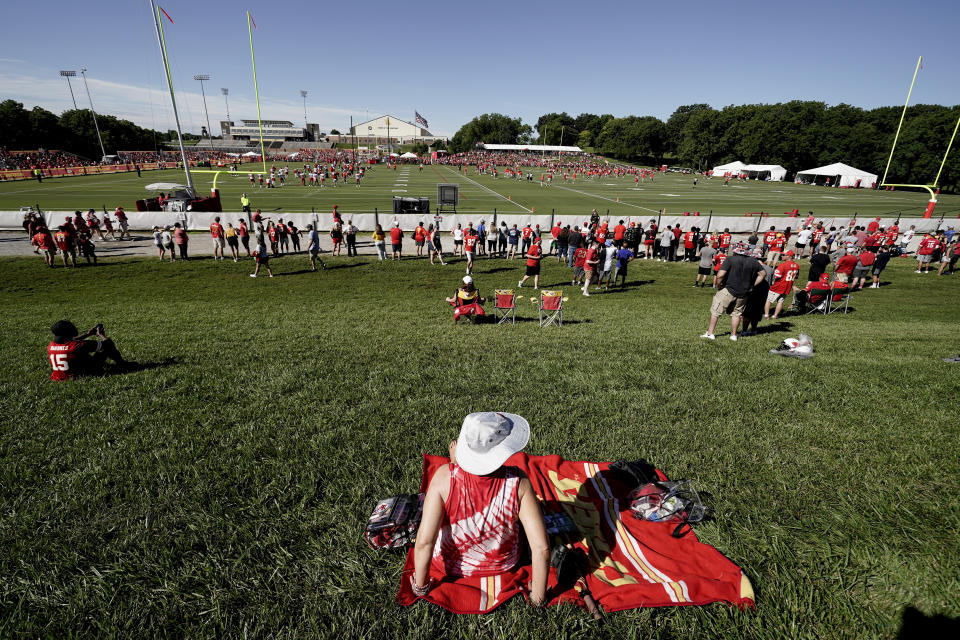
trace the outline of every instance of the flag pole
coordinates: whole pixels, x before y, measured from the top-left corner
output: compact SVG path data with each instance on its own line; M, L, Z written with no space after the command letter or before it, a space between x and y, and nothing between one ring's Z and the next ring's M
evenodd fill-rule
M256 71L253 40L252 37L252 28L251 24L252 20L250 12L247 11L248 28L252 66L255 89L255 94L257 109L258 123L263 171L267 175L265 151L263 139L261 110L260 108L258 86Z
M195 196L192 179L189 169L189 163L185 153L185 149L183 141L170 70L168 62L165 44L165 39L161 20L159 10L155 5L153 0L149 0L155 24L158 41L160 48L166 76L177 129L178 139L188 188Z

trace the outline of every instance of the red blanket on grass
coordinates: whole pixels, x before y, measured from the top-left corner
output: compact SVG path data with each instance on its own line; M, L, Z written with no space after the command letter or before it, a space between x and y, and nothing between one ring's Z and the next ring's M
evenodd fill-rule
M701 543L692 532L679 539L671 536L676 523L655 523L633 518L625 498L630 489L608 470L609 463L565 461L558 456L532 456L517 452L505 464L520 468L529 477L546 513L565 511L576 523L579 533L562 540L586 552L589 564L586 582L595 599L608 612L641 607L680 605L697 605L721 601L742 607L753 606L753 589L740 568L711 546ZM455 613L487 613L519 593L527 594L531 568L528 561L498 576L453 578L431 571L435 586L423 599ZM581 596L572 587L558 592L555 569L551 568L548 583L548 604L573 603L585 607ZM412 592L409 581L414 565L413 552L410 548L403 569L397 603L408 607L418 599ZM449 462L449 458L425 455L420 491L424 492L436 470ZM658 470L661 479L668 479Z

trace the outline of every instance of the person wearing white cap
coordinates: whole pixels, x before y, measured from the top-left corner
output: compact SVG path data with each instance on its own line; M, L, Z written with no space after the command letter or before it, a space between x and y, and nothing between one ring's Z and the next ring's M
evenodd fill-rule
M453 297L448 297L444 300L455 307L454 318L455 322L458 322L461 316L468 316L470 320L476 322L476 318L483 317L485 313L481 305L485 302L485 298L479 296L479 291L475 288L472 276L468 275L463 277L461 286Z
M427 490L414 553L414 572L410 578L414 595L425 596L434 584L434 578L469 576L491 576L510 572L521 558L521 523L531 554L530 602L538 606L545 603L549 560L549 544L537 497L530 481L519 468L504 465L510 456L522 450L529 440L529 423L519 415L499 412L470 413L464 420L458 439L450 443L450 464L439 468L431 479Z

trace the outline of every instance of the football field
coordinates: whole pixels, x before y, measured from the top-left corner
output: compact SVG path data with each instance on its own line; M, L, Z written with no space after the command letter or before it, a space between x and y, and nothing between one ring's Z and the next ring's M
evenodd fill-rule
M959 366L941 360L960 351L960 276L917 275L911 259L893 259L879 289L854 293L849 315L793 315L762 323L760 335L730 342L724 317L715 342L701 340L713 291L693 288L694 265L635 261L625 288L584 297L569 285L570 270L546 259L542 282L568 295L562 327L539 328L529 290L522 289L516 325L453 325L449 296L463 275L463 261L432 267L424 260L379 263L372 256L330 258L326 271L311 273L303 255L271 260L276 278L248 278L252 263L199 259L171 264L141 257L105 258L99 267L49 269L33 256L1 259L0 410L0 635L13 637L542 638L755 638L894 637L909 619L960 615L957 594L960 517L960 448L956 409ZM518 597L487 616L458 616L422 602L405 609L394 604L403 559L400 554L367 549L362 529L377 499L417 491L423 453L443 454L466 414L479 409L518 412L532 423L528 452L581 460L648 459L673 478L690 478L708 498L713 518L694 527L697 535L743 568L756 590L756 609L742 611L724 604L634 610L608 614L603 629L572 605L535 610ZM141 362L141 370L52 384L46 354L50 324L65 317L84 329L101 321L127 358ZM464 194L480 206L509 206L486 189L513 196L532 208L539 188L473 177ZM254 196L287 204L303 196L329 198L387 190L394 175L377 168L364 188L320 192L291 188ZM474 274L481 293L517 285L523 261L480 260ZM767 352L801 331L812 336L817 355L808 361L783 358ZM550 190L589 208L599 194L627 188L579 184ZM428 186L454 171L420 177L414 166L408 183ZM62 189L94 180L45 181L41 189ZM138 195L136 177L110 178ZM793 188L787 185L750 184L746 192ZM839 194L879 202L890 194ZM685 197L725 193L712 186ZM675 192L689 180L666 178Z
M668 214L693 213L742 216L746 213L764 212L779 215L796 208L804 215L811 210L819 218L845 225L851 217L914 217L922 215L928 196L922 192L839 189L784 183L745 181L724 186L722 179L707 180L701 175L695 188L692 175L666 173L636 184L633 177L565 180L556 174L551 186L540 186L540 170L531 167L533 182L479 174L471 167L464 173L446 165L401 165L395 170L383 165L371 165L359 188L351 180L345 185L318 187L302 186L291 177L286 186L275 189L251 188L245 171L261 169L261 165L244 165L240 174L221 173L217 181L225 211L238 211L241 193L247 192L256 208L285 213L329 212L335 203L343 214L391 212L393 196L430 197L432 212L436 207L437 183L459 183L461 200L457 212L481 215L538 213L570 217L571 225L594 208L616 219L645 221L664 208ZM39 205L41 210L112 209L119 205L131 211L136 200L153 195L143 188L153 182L185 182L182 170L144 171L140 179L134 174L86 176L0 184L0 211L16 211L20 206ZM960 213L960 195L941 195L935 215L955 220ZM193 172L197 193L206 194L213 185L214 174Z

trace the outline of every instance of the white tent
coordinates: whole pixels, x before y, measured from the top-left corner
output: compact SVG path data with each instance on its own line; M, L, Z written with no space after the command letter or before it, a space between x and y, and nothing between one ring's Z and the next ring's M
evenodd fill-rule
M261 154L252 151L242 154L243 157L259 157L260 155Z
M747 164L742 167L742 172L747 173L750 178L765 179L772 181L782 181L785 177L787 172L785 168L779 165L771 165Z
M716 177L722 177L728 173L731 175L737 175L741 173L745 164L739 161L735 161L730 163L714 167L711 174Z
M410 152L406 152L399 157L404 158L418 158L417 154Z
M796 173L795 182L800 183L823 183L830 179L832 186L849 187L860 187L871 188L878 183L878 175L866 172L840 162Z

